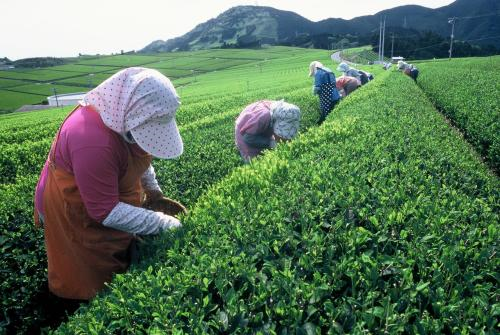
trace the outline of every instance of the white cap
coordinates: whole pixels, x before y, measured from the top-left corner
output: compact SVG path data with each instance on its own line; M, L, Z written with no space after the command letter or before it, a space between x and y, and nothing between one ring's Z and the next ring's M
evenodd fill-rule
M323 64L321 62L317 61L314 61L310 63L309 70L309 75L310 77L316 74L316 69L319 68L323 68Z
M105 125L114 131L123 135L130 131L138 145L145 151L159 158L174 158L180 156L183 151L183 142L176 124L175 115L180 103L179 98L170 80L158 71L139 67L135 67L122 70L103 82L84 97L84 103L92 105L99 113Z

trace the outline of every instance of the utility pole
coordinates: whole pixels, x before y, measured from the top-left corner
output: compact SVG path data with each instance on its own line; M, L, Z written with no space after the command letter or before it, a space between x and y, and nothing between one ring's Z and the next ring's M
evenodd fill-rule
M56 101L56 106L59 107L58 100L57 91L55 87L53 87L53 91Z
M382 19L380 22L379 32L379 36L378 55L379 61L382 61L382 56L381 58L382 53L381 49L382 43Z
M386 21L386 17L384 17L383 27L382 42L382 48L381 61L384 62L385 46L385 37Z
M394 56L394 33L392 33L392 38L391 53L391 61Z
M91 72L88 76L88 86L90 90L92 87L92 77L95 75L92 73Z
M453 18L449 18L448 21L449 24L452 24L452 28L450 40L449 58L451 61L453 48L454 33L454 29L455 23L458 18L456 17L451 17Z

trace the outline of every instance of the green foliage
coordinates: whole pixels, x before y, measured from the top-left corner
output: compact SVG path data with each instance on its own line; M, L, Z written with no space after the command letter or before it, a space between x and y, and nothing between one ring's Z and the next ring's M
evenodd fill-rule
M421 87L435 104L463 133L465 137L478 151L483 157L495 170L499 171L500 165L500 55L495 57L468 59L460 59L449 61L429 62L418 64L420 72L418 82Z
M59 65L61 65L67 62L66 60L62 58L46 57L38 57L36 58L30 58L20 59L13 62L13 63L16 67L25 68L34 68L49 67Z
M96 86L121 69L132 66L141 66L156 69L171 79L176 86L189 87L189 91L197 92L201 86L208 91L215 87L220 93L224 89L224 93L235 93L235 88L242 88L240 94L255 90L257 85L270 86L270 80L276 79L277 66L288 71L294 71L294 78L287 76L288 83L295 78L300 78L299 82L303 83L308 70L302 60L307 64L312 57L318 59L328 57L328 52L315 50L303 50L296 48L275 47L261 50L206 50L195 52L183 52L148 55L142 55L132 54L81 59L78 63L51 67L44 69L17 70L0 71L0 112L6 112L14 110L25 104L40 104L48 96L53 95L52 88L56 88L59 94L65 93L84 92ZM209 91L208 95L213 96L214 92ZM205 78L204 74L210 75Z
M117 276L108 289L54 332L58 334L174 333L178 334L233 333L277 334L400 333L494 333L498 323L498 258L499 182L444 120L409 78L390 72L342 102L320 128L313 129L290 144L284 145L248 166L236 170L201 197L179 231L169 232L150 242L145 259L131 272Z
M344 59L354 63L365 64L379 60L378 54L371 50L371 46L363 46L365 47L353 48L341 51L341 57ZM389 62L391 58L384 57L384 62Z
M317 98L310 94L311 81L307 77L308 58L315 57L323 61L329 54L312 50L304 50L299 56L296 49L291 49L291 57L268 62L262 68L262 72L252 64L251 71L246 68L225 70L198 76L196 84L180 90L182 104L176 116L185 145L185 152L180 159L173 161L154 160L154 164L161 184L166 194L192 206L200 195L234 168L243 164L234 145L234 120L245 105L260 99L286 99L301 106L303 114L301 132L315 124L319 115ZM16 113L0 116L0 229L0 243L3 253L0 263L2 278L0 287L2 298L0 305L4 312L0 317L0 333L5 329L28 333L44 325L48 317L48 307L58 302L46 301L46 259L42 232L35 229L32 221L33 207L33 195L39 174L46 158L52 139L64 118L72 107L28 113ZM241 57L249 58L250 52L245 50ZM253 51L255 59L261 51ZM243 86L239 85L242 78L246 79ZM263 52L262 59L268 55Z

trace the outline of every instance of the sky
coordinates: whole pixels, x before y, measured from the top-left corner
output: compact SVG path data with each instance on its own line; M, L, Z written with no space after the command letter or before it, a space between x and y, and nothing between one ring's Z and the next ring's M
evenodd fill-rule
M293 0L262 0L256 1L228 0L89 0L82 1L67 0L0 0L0 58L7 57L12 60L30 57L71 57L80 54L108 54L141 49L154 40L165 40L183 35L199 24L217 16L229 8L240 5L254 5L267 6L295 12L314 22L331 17L349 19L359 16L374 14L382 10L409 4L415 4L431 8L436 8L450 4L454 0Z

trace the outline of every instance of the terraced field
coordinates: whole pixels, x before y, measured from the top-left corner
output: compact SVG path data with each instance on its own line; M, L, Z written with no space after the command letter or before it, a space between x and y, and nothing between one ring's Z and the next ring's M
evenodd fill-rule
M25 104L38 104L43 102L48 96L53 95L53 88L57 89L58 94L78 92L85 92L99 84L114 73L123 68L134 66L143 66L156 69L171 78L176 85L188 85L196 83L199 75L206 73L241 67L252 73L263 62L267 62L273 59L288 59L302 54L299 48L277 47L256 52L251 50L213 50L145 55L139 55L135 54L97 57L90 59L84 58L76 63L52 67L44 69L14 70L0 70L0 113L13 111Z
M342 101L319 128L315 125L319 115L317 98L311 95L311 80L306 77L310 60L330 63L328 51L273 48L266 50L212 50L186 54L181 62L197 64L196 60L220 58L221 62L210 63L214 70L175 80L183 102L177 117L186 150L179 160L153 162L165 193L187 204L191 213L182 219L183 228L148 240L141 248L141 261L124 274L117 275L108 288L56 330L57 334L253 333L257 334L392 333L495 333L498 315L498 224L500 212L500 181L414 82L399 72L368 68L377 78ZM47 307L58 303L46 300L46 264L42 232L34 230L31 217L34 187L54 133L69 108L29 113L17 113L0 116L0 238L2 278L0 285L4 318L0 320L0 330L30 333L44 326L57 326L60 315L50 314ZM233 144L234 119L247 103L264 98L284 98L300 106L304 115L299 138L282 146L244 167ZM162 66L173 56L142 56L141 62L163 57ZM232 67L223 67L229 57L243 62ZM101 65L117 64L105 59Z
M340 53L342 58L353 63L362 64L369 64L367 63L378 61L379 57L378 54L373 51L371 46L363 46L365 47L353 48L344 50ZM384 57L384 62L390 62L390 58Z

